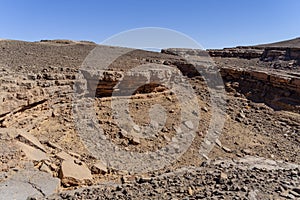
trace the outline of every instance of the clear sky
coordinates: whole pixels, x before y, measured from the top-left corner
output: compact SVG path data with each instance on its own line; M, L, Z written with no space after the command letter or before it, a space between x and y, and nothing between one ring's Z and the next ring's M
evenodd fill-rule
M193 38L205 48L220 48L241 45L247 45L271 42L298 37L300 37L300 0L179 0L93 0L0 0L0 38L24 40L29 41L38 41L42 39L58 39L89 40L98 43L117 33L131 29L145 27L160 27L172 29L183 33Z

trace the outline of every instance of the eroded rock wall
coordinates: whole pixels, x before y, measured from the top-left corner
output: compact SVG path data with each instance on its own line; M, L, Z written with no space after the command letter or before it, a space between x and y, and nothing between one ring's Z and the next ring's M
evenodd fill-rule
M300 81L298 73L288 75L284 75L279 73L270 73L263 71L250 70L234 68L221 68L221 74L225 82L226 86L232 88L232 87L250 99L257 102L263 102L275 109L280 109L289 110L293 111L300 112Z
M297 112L300 113L300 73L296 71L285 72L280 70L274 71L253 66L251 67L240 64L242 59L252 59L256 62L271 62L278 59L294 61L296 65L300 56L300 52L299 49L285 48L262 48L238 47L236 48L217 50L208 50L209 55L214 59L214 57L220 57L217 64L227 90L235 90L253 101L259 102L263 102L277 110L283 109ZM185 75L189 77L199 76L200 75L193 64L183 61L175 61L167 64L176 66ZM198 55L195 53L185 49L169 49L161 51L164 53L183 56L184 54L191 55ZM199 60L208 58L202 55L206 54L201 50L199 50ZM229 57L230 58L236 59L233 66L226 60L224 60Z
M170 67L166 66L162 70L160 65L150 64L148 69L140 69L127 71L127 72L118 71L96 70L98 71L81 70L82 76L78 77L77 88L79 93L84 93L84 95L100 97L121 96L129 96L133 94L140 93L161 92L165 90L170 86L174 84L182 83L183 81L180 75L180 71L175 68ZM87 88L86 92L84 88Z
M296 48L274 47L268 47L264 48L260 47L244 47L240 46L242 47L231 48L217 49L212 49L208 50L209 55L212 57L224 57L241 58L250 59L259 58L260 60L267 61L274 61L278 60L291 61L296 61L298 64L300 61L300 48Z

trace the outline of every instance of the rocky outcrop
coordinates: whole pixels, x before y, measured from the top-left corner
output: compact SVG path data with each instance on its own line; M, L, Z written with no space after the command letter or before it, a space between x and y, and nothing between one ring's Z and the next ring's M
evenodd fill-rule
M263 53L260 59L265 61L282 60L288 61L291 60L295 60L298 64L300 61L300 48L291 48L273 47L267 47L269 48L265 48Z
M44 39L46 40L40 40L41 43L60 44L66 45L67 44L91 44L95 45L95 43L91 41L80 41L66 40L60 39L54 40L50 40Z
M287 61L294 60L298 62L299 64L300 60L300 48L280 47L245 47L242 46L234 48L214 49L209 49L208 52L210 56L215 57L225 57L240 58L249 59L258 58L263 61L271 61L282 60Z
M217 50L219 49L214 49L208 50L210 56L215 57L228 57L243 58L247 59L258 58L262 58L260 57L264 54L264 50L262 49L241 48L224 48L226 49Z
M249 71L245 69L241 68L222 68L220 72L222 76L226 83L226 87L230 87L235 84L237 86L235 89L240 92L246 95L246 97L256 102L264 102L266 103L275 109L292 110L300 113L300 82L299 73L295 73L287 75L282 74L278 73L272 73L264 71L251 70Z
M233 84L235 90L243 94L248 98L256 102L262 102L266 103L273 108L277 110L290 110L300 112L300 72L293 72L287 73L280 71L272 71L262 68L255 68L242 65L232 66L229 64L226 65L218 66L220 73L227 89L232 89ZM293 59L297 64L297 61L300 57L300 50L298 53L298 49L286 48L267 48L257 47L253 48L247 47L237 47L237 48L218 50L207 50L208 53L212 58L209 65L215 65L212 57L230 57L239 59L243 58L271 61L275 59ZM201 74L195 69L198 67L198 69L205 68L205 62L211 58L202 50L176 49L168 49L161 51L164 53L183 56L198 56L199 61L204 62L203 66L196 66L186 61L177 61L166 63L163 64L173 65L180 69L183 74L189 77L199 76Z
M109 97L113 95L120 96L129 96L133 94L157 92L161 92L167 89L166 86L174 83L178 83L182 82L179 71L171 67L166 66L163 70L160 65L152 64L149 66L144 66L144 69L136 69L126 72L118 71L96 70L98 71L81 70L82 75L76 85L76 88L79 93L83 92L86 95L93 97ZM86 87L87 91L84 91Z

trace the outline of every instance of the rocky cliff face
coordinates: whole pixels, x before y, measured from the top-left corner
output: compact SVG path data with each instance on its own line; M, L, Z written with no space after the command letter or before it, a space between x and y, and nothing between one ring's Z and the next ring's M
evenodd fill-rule
M261 58L262 54L263 56L264 51L263 49L245 48L227 48L225 49L220 49L222 50L214 49L208 50L210 56L215 57L225 57L242 58L248 59L257 58Z
M213 49L208 50L209 54L213 57L230 57L249 58L247 59L256 58L260 58L261 60L268 61L282 60L289 61L293 61L295 60L299 62L300 56L299 58L300 52L300 38L297 38L293 39L269 44L265 44L253 46L239 46L235 48Z
M229 48L218 50L207 50L206 52L199 50L175 49L167 49L162 51L163 53L175 55L195 55L207 57L210 56L213 64L217 66L225 83L227 90L231 91L234 87L239 92L245 95L253 101L266 103L273 108L276 109L290 110L300 112L300 69L299 65L300 57L300 48L257 46L255 47L243 47ZM180 62L176 61L176 62L169 63L176 66L182 71L182 73L190 77L199 76L199 73L192 64L182 61Z
M249 59L258 58L264 61L296 61L291 63L295 64L299 63L300 59L299 54L300 56L300 48L296 48L276 47L237 47L235 48L227 48L219 50L215 50L213 49L208 50L210 56L215 57L221 57L226 58L224 57L241 58Z

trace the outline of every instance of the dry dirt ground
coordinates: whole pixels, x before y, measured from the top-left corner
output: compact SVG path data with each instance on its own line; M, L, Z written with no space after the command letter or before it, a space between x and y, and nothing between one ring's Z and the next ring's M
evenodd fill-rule
M168 53L161 53L138 50L132 50L113 61L98 81L92 97L83 97L82 101L88 102L96 117L92 118L90 114L74 110L76 87L82 64L89 53L97 46L91 42L55 41L29 42L2 40L0 46L0 178L1 199L252 199L300 199L300 142L299 85L293 91L268 84L270 95L263 95L263 87L253 85L257 80L250 81L242 76L234 79L222 76L225 87L226 101L224 119L224 126L208 155L199 154L199 149L205 141L213 114L213 104L209 88L201 75L192 72L191 65L181 56ZM102 144L96 140L87 142L79 132L85 131L89 135L89 130L77 120L76 115L92 120L91 127L95 123L103 129L103 141L114 144L117 148L129 153L141 153L154 152L175 141L174 136L180 132L184 134L190 129L194 131L194 137L186 150L177 158L165 166L163 162L153 170L145 172L135 172L123 167L117 168L107 160L115 155L110 153L106 159L99 158L90 148ZM181 71L196 95L194 99L198 105L192 112L198 120L198 126L192 121L181 121L183 107L179 97L168 88L151 82L136 90L134 95L110 97L118 78L118 73L125 73L138 66L145 65L162 65ZM242 69L247 72L257 70L291 77L292 82L300 77L299 60L264 60L257 58L248 59L237 57L212 57L213 62L221 70L229 67ZM137 126L124 130L118 125L116 111L112 106L116 99L124 99L129 102L128 113ZM282 106L269 101L273 94L282 92L294 103ZM109 58L112 52L128 52L122 48L100 46L104 58ZM159 115L150 117L150 112L154 105L160 105L165 114L165 124ZM138 137L145 132L141 127L153 127L150 137ZM182 124L186 128L182 131L177 129Z

